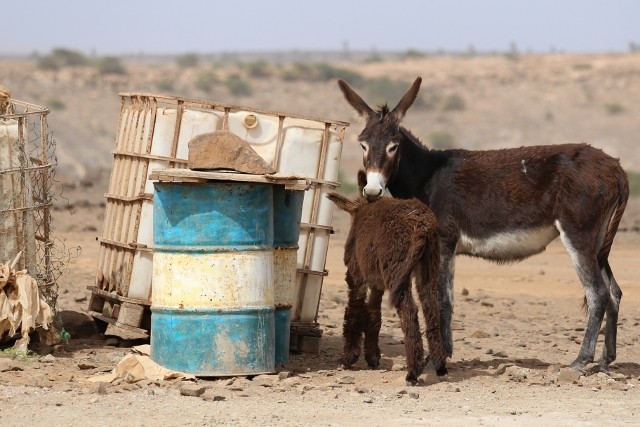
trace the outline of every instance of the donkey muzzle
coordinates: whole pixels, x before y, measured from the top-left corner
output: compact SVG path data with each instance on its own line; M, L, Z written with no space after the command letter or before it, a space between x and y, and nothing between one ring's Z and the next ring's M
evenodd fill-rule
M386 184L385 177L381 173L377 172L368 172L367 175L367 182L362 191L364 197L369 201L374 200L383 196L384 190Z

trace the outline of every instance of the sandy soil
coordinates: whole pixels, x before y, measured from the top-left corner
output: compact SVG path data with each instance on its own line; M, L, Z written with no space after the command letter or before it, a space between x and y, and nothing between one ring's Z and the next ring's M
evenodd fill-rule
M39 425L168 425L183 426L220 424L241 425L482 425L574 425L637 424L640 398L640 286L635 275L640 254L640 199L631 203L611 255L612 267L624 292L619 323L618 357L609 374L593 371L581 376L565 368L576 357L586 320L581 308L582 291L564 248L556 241L542 254L518 264L502 267L477 259L458 257L455 292L454 355L450 362L448 380L440 382L431 368L426 370L416 387L406 387L402 336L397 318L391 309L385 309L381 334L382 364L380 370L370 371L361 359L352 370L339 370L337 361L341 351L341 325L346 299L342 246L348 230L348 216L336 211L327 265L329 272L323 291L318 320L324 333L319 354L291 354L290 363L278 369L278 374L247 378L156 381L93 383L87 379L109 371L137 344L145 344L145 338L96 335L95 325L86 316L89 292L85 288L93 283L98 245L95 240L103 223L103 190L98 186L66 190L70 206L61 198L53 215L56 235L67 249L82 248L60 283L59 305L72 339L67 343L26 359L0 354L0 424L4 426Z

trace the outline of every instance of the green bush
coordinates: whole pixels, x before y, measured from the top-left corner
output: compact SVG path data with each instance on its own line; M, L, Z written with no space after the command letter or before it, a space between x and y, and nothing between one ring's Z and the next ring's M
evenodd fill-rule
M340 183L339 192L346 195L353 195L357 193L358 189L356 181L356 175L354 172L353 176L350 176L350 179L346 179L341 170L338 177L338 182Z
M630 171L626 171L628 177L630 190L630 195L634 197L640 196L640 172Z
M428 55L420 51L414 49L410 49L401 54L401 59L417 59L424 58Z
M442 96L437 92L429 88L424 88L421 92L416 99L414 106L418 108L424 108L425 110L432 111L436 110L440 105L442 101Z
M411 85L409 83L402 81L392 80L386 77L381 78L378 78L367 80L365 86L368 98L372 101L370 105L379 105L387 103L393 106L398 102Z
M257 78L263 78L271 76L271 71L269 65L266 61L255 61L247 64L247 71L250 77Z
M348 81L350 85L358 87L362 86L364 79L360 73L350 70L334 66L324 63L315 63L311 64L301 63L295 63L292 67L286 70L282 75L282 79L288 81L313 81L318 82L328 81L340 78Z
M443 104L443 111L460 111L465 110L466 104L464 100L460 95L456 94L451 94L446 97Z
M195 83L196 88L205 92L209 92L214 86L221 82L220 81L217 75L214 71L210 70L206 71L200 73L197 77Z
M430 134L429 137L430 146L437 149L447 149L454 148L456 144L455 137L451 134L447 132L443 131L435 131Z
M349 82L354 86L360 86L364 81L363 76L357 72L350 70L333 66L329 64L316 64L317 79L320 81L328 81L336 79L342 79Z
M199 63L199 57L197 54L193 53L188 53L181 55L176 58L176 62L180 67L185 68L191 68L197 66Z
M52 110L56 110L60 111L65 109L66 107L65 103L61 100L60 99L55 97L52 97L45 100L45 105L51 109Z
M119 58L114 56L107 56L102 58L97 61L96 65L98 69L101 74L126 74L126 71Z
M169 79L162 79L155 82L155 85L158 90L166 92L169 92L174 90L174 81Z
M592 69L592 65L588 63L575 63L572 68L575 70L583 71L590 70Z
M373 53L364 59L364 63L376 63L383 62L383 60L382 56L377 53Z
M235 96L250 96L252 93L252 89L248 81L244 80L243 78L238 75L232 75L226 80L225 84L230 93Z
M626 111L625 107L618 103L606 103L604 107L605 107L606 112L610 115L614 115L622 113Z
M50 54L39 59L37 64L40 69L55 70L65 67L85 66L89 64L89 60L80 52L62 48L55 48Z

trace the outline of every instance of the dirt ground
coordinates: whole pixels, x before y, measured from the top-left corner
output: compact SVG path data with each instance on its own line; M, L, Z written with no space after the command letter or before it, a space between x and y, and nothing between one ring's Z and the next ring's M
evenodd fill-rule
M28 358L14 358L0 353L0 426L89 425L96 426L135 425L193 426L198 425L370 425L554 425L558 426L638 424L640 393L640 284L636 277L640 255L640 199L631 201L609 259L624 293L619 320L618 357L608 374L593 371L581 376L566 368L578 352L586 320L581 308L582 292L566 252L559 242L552 243L546 252L518 264L503 266L459 256L456 267L454 329L454 355L448 364L450 372L446 381L439 381L432 369L427 369L416 387L406 387L402 335L397 317L389 307L384 311L381 338L382 361L380 370L369 370L361 359L352 370L340 370L337 361L341 351L341 327L346 298L342 246L348 230L348 217L340 211L334 214L335 233L330 244L327 266L330 275L325 280L318 320L324 333L319 354L291 354L290 363L278 369L278 374L247 378L150 381L131 383L118 379L112 383L88 382L90 378L110 371L135 345L148 343L144 338L118 337L111 328L106 336L99 335L86 315L89 293L85 287L92 285L104 212L103 189L100 185L65 190L69 205L60 197L53 214L56 237L72 254L77 246L82 250L68 266L68 272L60 281L59 305L72 339L67 343Z

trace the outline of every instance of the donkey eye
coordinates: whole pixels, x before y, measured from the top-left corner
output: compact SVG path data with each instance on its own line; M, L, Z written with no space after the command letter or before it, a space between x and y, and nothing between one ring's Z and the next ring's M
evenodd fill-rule
M395 143L394 143L387 145L387 150L386 150L388 154L392 154L397 151L399 144Z
M366 153L367 152L369 147L367 143L361 142L360 145L363 150Z

